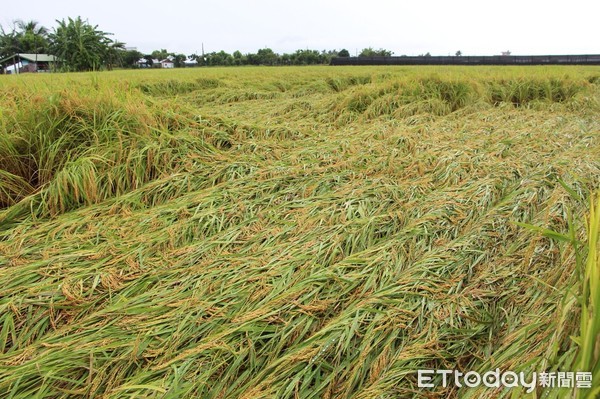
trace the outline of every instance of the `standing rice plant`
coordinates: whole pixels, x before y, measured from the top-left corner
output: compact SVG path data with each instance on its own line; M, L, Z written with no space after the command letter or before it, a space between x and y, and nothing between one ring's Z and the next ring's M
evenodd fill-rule
M574 364L576 371L590 372L595 378L589 393L578 392L578 397L594 397L600 394L600 382L597 378L600 374L600 255L600 190L595 195L590 197L590 208L587 229L588 240L587 245L587 259L585 265L581 264L582 268L581 294L580 301L581 305L580 336L574 339L580 348Z
M529 229L540 232L545 236L560 242L567 242L572 248L575 253L577 278L574 288L567 291L562 305L568 310L573 304L572 298L576 298L580 306L579 335L570 337L578 346L576 357L570 356L561 364L563 370L567 369L572 372L585 372L595 376L600 372L600 319L598 312L600 305L600 262L598 251L600 244L600 190L590 196L589 217L585 226L587 231L587 243L580 243L577 234L577 226L571 213L569 214L568 225L569 232L565 234L556 231L522 223L517 223ZM600 393L600 383L592 379L592 385L589 392L574 388L570 394L566 389L559 390L555 387L547 388L546 397L563 397L563 395L571 395L571 397L582 398L594 397ZM582 201L581 197L571 188L567 186L564 182L560 181L561 185L569 192L575 201Z
M464 107L472 101L472 97L474 97L473 88L468 82L462 81L445 81L440 79L432 78L421 81L422 91L421 96L438 99L448 104L451 112L453 112Z
M560 79L556 78L532 78L526 79L522 78L520 79L504 80L488 82L487 85L489 100L493 105L497 105L503 102L512 104L516 107L525 106L534 101L544 101L550 103L560 103L571 99L584 88L583 84L576 82L571 79L564 78Z

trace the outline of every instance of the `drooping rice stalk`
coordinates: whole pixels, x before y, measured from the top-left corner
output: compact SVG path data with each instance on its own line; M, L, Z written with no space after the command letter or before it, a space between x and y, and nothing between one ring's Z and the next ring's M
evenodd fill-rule
M523 390L442 387L418 388L416 369L547 371L597 368L596 270L588 265L596 250L598 206L585 206L600 177L597 68L568 68L542 68L520 69L484 68L310 68L203 68L174 71L118 71L97 75L5 76L0 79L0 379L0 392L7 398L129 397L184 398L325 398L524 397ZM590 212L588 233L576 226ZM547 392L559 398L563 390Z

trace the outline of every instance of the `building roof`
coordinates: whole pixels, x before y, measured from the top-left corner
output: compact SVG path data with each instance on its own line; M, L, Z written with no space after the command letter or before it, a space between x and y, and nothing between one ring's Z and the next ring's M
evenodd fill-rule
M173 61L169 59L165 59L160 61L162 63L173 63Z
M26 60L33 62L53 62L57 61L57 57L53 55L45 54L40 54L20 53L12 55L1 60L0 59L0 63L11 60L18 57L18 58Z

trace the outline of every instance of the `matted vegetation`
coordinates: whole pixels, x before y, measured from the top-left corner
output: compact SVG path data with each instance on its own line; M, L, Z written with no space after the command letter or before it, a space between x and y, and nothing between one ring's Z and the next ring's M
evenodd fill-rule
M544 371L593 371L595 391L599 389L598 243L600 170L600 70L596 67L245 68L1 77L0 91L0 396L12 398L106 397L111 398L334 398L527 397L520 389L417 388L417 369ZM538 390L529 397L584 397L594 390Z

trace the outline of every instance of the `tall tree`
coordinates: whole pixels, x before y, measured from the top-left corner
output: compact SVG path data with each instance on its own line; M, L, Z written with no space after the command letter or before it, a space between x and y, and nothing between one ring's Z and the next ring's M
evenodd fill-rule
M48 42L47 38L48 34L48 29L41 25L36 21L32 20L28 21L16 20L16 25L19 30L17 34L20 45L20 52L27 53L45 53L48 49Z
M343 49L338 53L338 57L349 57L350 55L349 51L347 49Z
M167 58L169 56L174 54L169 52L165 49L160 49L162 50L155 50L151 53L152 57L153 57L158 60L161 61Z
M12 28L8 30L0 26L0 58L9 56L16 53L44 53L48 52L48 30L36 21L26 21L18 20L13 22Z
M255 62L260 65L274 65L278 62L278 58L279 58L278 54L274 53L272 49L268 48L263 48L265 49L259 49L256 54Z
M233 64L236 65L243 65L247 63L247 58L238 50L236 50L233 54Z
M12 55L19 52L20 44L19 44L17 32L15 27L6 31L4 27L0 26L0 58L4 58Z
M174 55L173 58L174 65L176 68L185 67L185 63L187 59L187 56L184 54L180 53Z
M387 57L392 56L393 52L385 49L382 49L376 50L370 47L368 48L363 49L359 55L359 57L364 57L383 56Z
M130 68L136 67L139 60L144 57L144 54L136 50L127 50L123 52L122 51L122 56L121 58L123 67Z
M125 43L117 41L113 41L106 48L104 58L105 65L108 70L112 70L114 66L119 65L120 67L123 63L123 60L125 56Z
M51 44L50 48L56 56L60 58L64 69L74 71L97 70L111 64L113 53L110 47L115 43L108 37L110 34L99 30L97 25L93 26L79 17L75 19L68 18L68 20L56 21L59 24L49 36Z
M319 51L315 50L297 50L292 56L293 63L297 65L311 65L320 63L320 55Z

